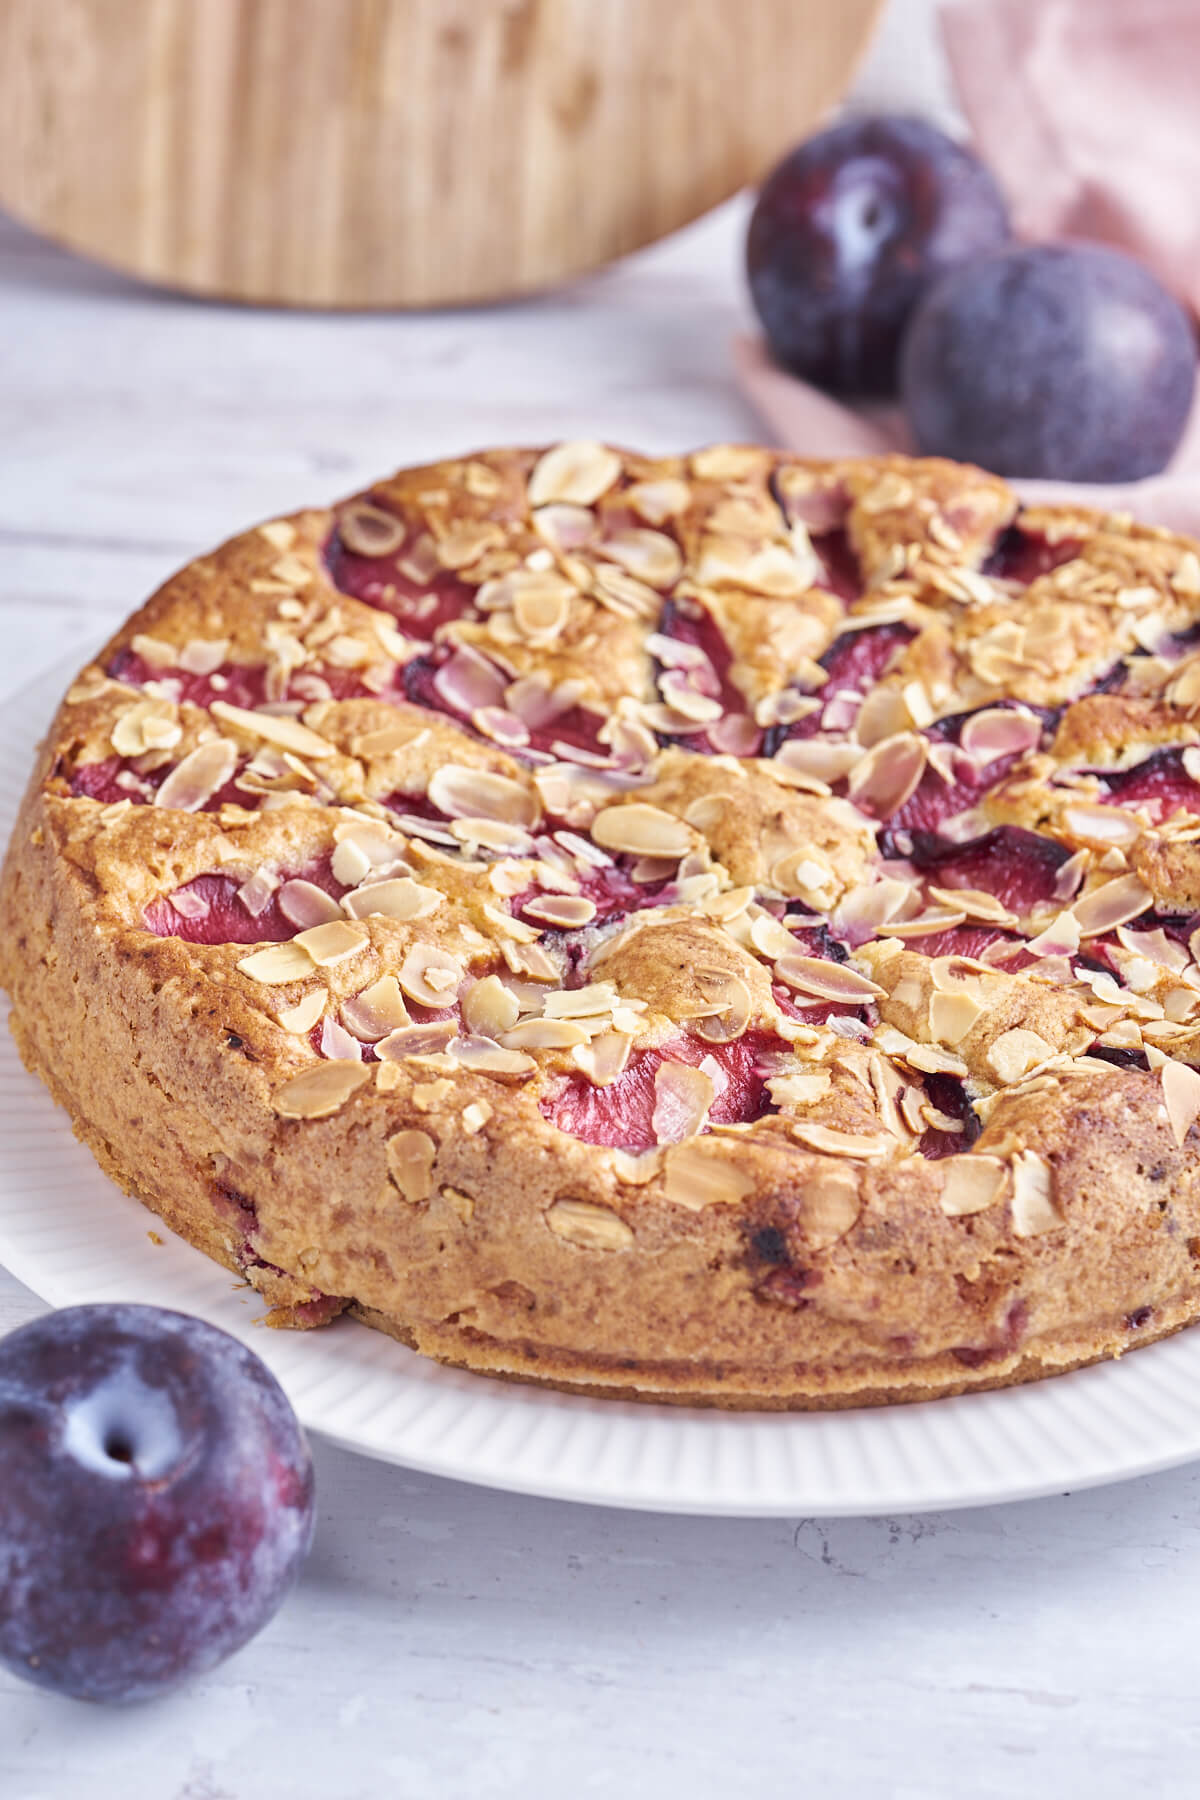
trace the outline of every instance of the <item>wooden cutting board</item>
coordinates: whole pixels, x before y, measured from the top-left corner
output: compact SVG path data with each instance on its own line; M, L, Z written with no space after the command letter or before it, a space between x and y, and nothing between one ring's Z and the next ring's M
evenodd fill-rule
M808 134L846 88L882 0L3 0L0 4L0 204L46 235L155 284L242 300L328 307L416 306L503 297L542 287L659 238L761 176L786 146Z

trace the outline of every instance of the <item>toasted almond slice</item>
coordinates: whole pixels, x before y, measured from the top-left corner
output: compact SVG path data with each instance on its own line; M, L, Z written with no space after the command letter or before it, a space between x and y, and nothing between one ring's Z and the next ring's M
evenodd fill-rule
M285 918L296 927L305 928L343 918L341 902L313 883L303 879L293 879L284 883L278 891L279 906Z
M823 1154L867 1159L881 1158L896 1150L898 1146L898 1140L890 1133L860 1134L849 1133L811 1121L799 1119L788 1121L791 1135Z
M317 1064L284 1084L273 1097L272 1106L277 1115L289 1119L318 1119L336 1114L357 1090L372 1080L373 1069L354 1061L326 1061Z
M953 992L933 992L929 1002L929 1024L931 1036L937 1041L953 1046L967 1036L984 1010L981 1000L966 991Z
M212 701L209 709L213 716L271 744L302 757L317 760L337 754L336 746L291 717L274 715L238 707L224 701Z
M852 768L848 777L848 794L855 803L880 819L889 817L910 798L919 784L928 760L928 744L924 738L910 732L900 732L881 739Z
M1007 1166L999 1157L974 1152L950 1157L944 1164L945 1178L939 1199L942 1212L951 1217L965 1216L985 1210L1001 1198L1007 1179Z
M338 534L344 544L353 554L373 558L392 555L403 545L406 534L403 522L391 513L365 500L351 502L340 511L337 521Z
M833 742L818 738L788 740L783 744L772 759L772 763L788 770L804 774L823 783L834 784L846 777L865 754L861 744Z
M376 1044L376 1054L382 1061L396 1063L415 1057L434 1055L445 1050L455 1036L456 1028L454 1020L435 1020L424 1023L398 1027Z
M586 1044L577 1047L570 1052L572 1062L594 1086L602 1088L612 1085L623 1073L627 1065L632 1043L632 1034L618 1029L598 1033Z
M500 1079L511 1077L525 1078L536 1071L537 1065L534 1058L518 1050L506 1047L486 1036L471 1035L453 1038L447 1046L449 1054L465 1069Z
M435 771L428 784L427 793L431 803L449 818L481 818L527 827L536 824L540 811L536 794L520 782L490 771L447 763Z
M270 945L237 962L238 969L255 981L265 985L277 985L304 979L312 975L315 963L304 946L296 941Z
M470 1102L464 1107L461 1117L464 1132L469 1136L478 1135L493 1116L493 1107L485 1100L479 1099Z
M1013 1189L1011 1203L1013 1234L1022 1238L1040 1235L1058 1228L1065 1222L1054 1201L1054 1188L1052 1170L1042 1157L1032 1150L1022 1150L1013 1157Z
M694 1033L709 1043L731 1043L745 1034L753 1014L752 996L749 987L741 977L730 971L719 969L700 969L696 975L696 985L701 998L716 1010L696 1018L692 1026Z
M405 876L371 883L345 895L342 905L352 918L360 920L373 916L383 916L405 922L427 918L441 907L445 898L440 890L421 884Z
M782 1109L808 1106L823 1098L829 1091L832 1079L830 1072L825 1069L806 1073L781 1074L768 1079L767 1086L774 1104Z
M1171 1129L1177 1145L1182 1146L1192 1126L1200 1115L1200 1073L1187 1064L1168 1058L1161 1065L1160 1074L1163 1096Z
M533 1018L520 1021L506 1031L500 1041L506 1048L524 1050L567 1050L589 1042L590 1034L574 1021L567 1019Z
M594 902L582 896L549 894L538 896L525 904L522 912L558 929L576 929L588 924L595 918L597 909Z
M986 1061L998 1080L1006 1086L1019 1082L1054 1054L1053 1046L1037 1033L1026 1028L1013 1028L999 1035L987 1050Z
M555 1235L580 1248L587 1250L617 1251L629 1248L634 1243L634 1231L612 1208L594 1203L575 1199L562 1199L552 1203L544 1215L547 1226Z
M665 1196L670 1203L698 1212L712 1205L738 1204L754 1189L756 1179L752 1173L737 1166L737 1150L709 1137L697 1137L672 1146L666 1151L663 1184Z
M967 915L964 909L959 908L952 910L935 906L904 920L895 918L887 922L886 931L887 936L904 939L936 934L964 923Z
M549 503L564 503L581 506L590 506L612 487L621 474L621 460L617 453L602 444L589 439L561 442L543 454L530 474L527 493L530 507L540 507Z
M369 943L369 938L365 928L340 919L310 928L297 934L293 942L307 952L318 967L332 966L356 954Z
M861 1003L884 994L886 990L848 965L829 962L823 959L791 952L775 961L774 968L777 977L791 987L821 999Z
M930 898L952 911L962 911L969 919L1011 926L1016 922L1015 915L993 895L985 891L966 888L947 889L931 885L927 890Z
M294 1035L302 1036L307 1034L322 1016L328 999L327 991L322 986L306 994L294 1006L281 1009L277 1015L278 1022L284 1030Z
M833 1169L823 1171L805 1183L800 1196L799 1221L807 1244L815 1249L825 1248L844 1237L857 1221L861 1211L858 1173L851 1169Z
M319 1043L320 1055L329 1060L362 1062L362 1043L334 1018L326 1017L323 1022Z
M348 1030L364 1042L376 1042L390 1033L411 1023L395 975L385 975L356 995L342 1002L341 1018Z
M398 972L399 983L405 994L424 1006L439 1009L452 1004L464 974L462 964L449 952L427 943L417 943L410 947Z
M352 742L353 755L370 760L381 758L402 750L415 750L428 736L428 728L421 726L410 720L402 720L354 738Z
M865 750L894 735L906 733L914 722L904 697L898 690L880 685L868 692L855 714L851 728L861 756Z
M960 747L984 767L1004 756L1024 754L1036 748L1041 741L1042 725L1036 716L1025 711L1000 708L984 708L971 714L962 726L959 738Z
M1072 910L1078 922L1082 936L1088 937L1104 933L1139 916L1153 902L1151 893L1136 875L1124 875L1092 890L1074 902Z
M597 554L619 565L630 575L656 589L669 589L678 578L683 568L682 555L674 539L657 530L633 527L611 533L596 545Z
M462 1004L463 1017L469 1031L474 1034L494 1038L515 1025L520 1015L521 1007L516 995L494 974L473 982L465 993Z
M610 1012L618 1000L618 992L613 982L601 981L576 989L564 989L546 995L543 1009L546 1016L554 1018L570 1018Z
M663 1062L655 1073L655 1102L652 1118L652 1129L658 1144L677 1143L702 1131L715 1093L714 1080L705 1070L690 1065Z
M1124 847L1133 843L1145 829L1144 822L1135 813L1108 806L1078 803L1065 806L1060 817L1060 823L1063 831L1089 846L1103 849L1114 846Z
M685 855L696 844L696 835L684 822L673 815L649 804L634 802L609 806L597 814L592 826L592 839L604 849L626 854L675 860Z
M418 1203L429 1198L433 1190L432 1172L437 1149L434 1139L425 1131L418 1129L407 1129L394 1134L386 1143L386 1156L389 1174L403 1198L412 1203Z
M227 739L218 736L199 745L182 758L167 776L156 792L153 803L157 807L192 812L199 811L232 777L238 762L237 746Z

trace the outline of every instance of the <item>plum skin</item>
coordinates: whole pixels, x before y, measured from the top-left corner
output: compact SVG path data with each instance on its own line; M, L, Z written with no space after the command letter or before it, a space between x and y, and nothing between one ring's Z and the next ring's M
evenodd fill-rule
M883 396L895 393L898 351L904 327L920 295L945 269L1009 239L1008 210L994 178L974 154L922 119L882 116L845 121L800 144L773 169L760 191L747 234L746 263L751 295L777 363L823 388L843 395Z
M246 1643L274 1615L310 1545L314 1521L313 1474L307 1443L283 1391L260 1360L228 1334L186 1315L143 1305L98 1305L69 1308L34 1321L0 1340L0 1660L18 1675L57 1692L105 1703L147 1700L212 1667Z
M1136 259L1106 246L1078 244L999 250L946 274L917 306L906 335L901 358L901 391L918 450L979 464L1002 475L1104 483L1139 479L1162 470L1180 441L1189 415L1197 371L1194 327L1182 307Z

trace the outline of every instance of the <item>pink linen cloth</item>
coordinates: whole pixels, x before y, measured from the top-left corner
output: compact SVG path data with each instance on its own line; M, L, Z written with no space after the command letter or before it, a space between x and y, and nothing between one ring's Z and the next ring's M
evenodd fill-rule
M971 139L1007 194L1016 235L1030 241L1076 238L1112 243L1141 257L1187 304L1200 311L1200 0L953 0L941 10L941 29ZM783 446L813 456L912 449L899 409L846 406L774 366L760 339L746 337L734 343L735 367L742 389ZM1200 535L1200 400L1168 470L1136 483L1112 487L1024 480L1013 484L1028 501L1070 500L1104 509L1127 509L1145 521Z

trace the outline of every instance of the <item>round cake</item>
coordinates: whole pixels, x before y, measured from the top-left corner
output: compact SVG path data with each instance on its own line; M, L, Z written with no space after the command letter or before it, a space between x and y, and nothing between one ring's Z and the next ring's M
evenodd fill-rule
M429 1355L466 1368L624 1396L733 1406L810 1407L920 1398L1037 1377L1141 1345L1200 1317L1200 968L1200 557L1191 542L1114 515L1021 506L1006 484L972 467L900 458L814 462L731 445L659 460L576 441L541 450L497 450L400 473L345 504L259 525L171 578L70 687L43 748L4 869L0 964L20 1048L107 1172L181 1234L262 1292L272 1325L315 1326L347 1311Z

